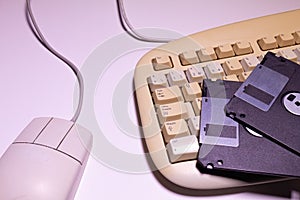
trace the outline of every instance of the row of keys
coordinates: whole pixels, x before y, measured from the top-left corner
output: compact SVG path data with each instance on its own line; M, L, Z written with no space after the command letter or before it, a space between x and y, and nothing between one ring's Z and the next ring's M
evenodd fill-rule
M179 53L179 58L183 66L188 65L219 59L224 58L232 57L236 55L242 55L249 54L253 52L252 48L249 42L243 41L239 41L238 43L232 44L227 43L214 48L212 47L201 48L199 51L186 51L180 54Z
M236 75L236 81L245 81L244 76L239 79L237 75L241 76L245 72L251 72L256 66L261 61L255 56L247 56L240 61L236 60L228 60L221 64L217 62L210 62L203 66L198 64L190 66L186 71L178 70L173 70L169 71L166 75L164 74L154 74L148 78L149 85L152 92L156 89L170 86L174 86L176 85L182 87L187 83L197 82L201 84L203 80L208 78L211 79L228 79L228 77ZM172 92L176 94L176 91Z
M207 64L195 64L187 68L186 72L179 70L173 70L168 73L166 78L164 75L154 75L148 79L152 91L159 87L165 87L175 85L183 86L186 82L196 82L201 83L205 78L214 79L221 79L228 80L245 81L245 75L249 74L260 62L263 56L258 57L253 55L248 55L250 56L246 56L240 60L234 59L226 60L223 64L216 61L205 63ZM300 47L296 47L295 49L290 48L279 50L276 54L292 61L300 63Z
M197 51L189 50L191 51L186 51L180 54L179 53L179 58L182 65L184 66L188 65L195 64L202 62L210 61L219 59L224 58L232 57L238 55L242 55L249 54L253 52L252 48L249 42L245 41L240 41L233 44L231 44L227 43L214 48L213 47L209 47L201 48L201 49ZM155 70L161 70L168 69L173 67L173 63L170 56L159 56L152 59L152 63Z
M192 50L183 52L178 56L180 61L183 66L195 64L219 59L232 57L240 55L244 55L249 54L253 52L253 50L250 43L246 41L240 41L233 44L229 44L229 43L221 45L217 47L206 47L196 51ZM268 50L280 48L300 44L300 31L297 31L291 34L282 34L275 36L267 36L260 39L257 42L259 46L262 50ZM169 69L174 67L171 57L166 55L162 55L152 59L152 63L155 70L160 70ZM280 52L288 51L292 54L299 52L299 47L296 47L296 50L286 49L281 50ZM294 60L296 61L295 55Z
M154 98L156 104L160 104L173 102L182 100L182 96L180 94L178 86L184 88L184 96L187 101L195 97L199 96L199 94L194 94L192 90L194 90L196 86L193 85L194 82L198 83L202 83L203 79L209 78L210 79L219 79L237 81L245 81L250 74L252 70L245 72L242 69L240 74L232 74L226 75L221 65L213 63L209 63L205 68L198 66L193 66L187 69L186 73L186 77L181 75L185 73L184 71L176 70L171 71L170 73L166 75L161 73L151 75L148 79L148 83L151 91L153 92L156 91ZM162 89L170 87L172 88L166 89ZM232 69L236 69L233 66Z
M192 101L197 98L199 98L202 96L202 92L198 82L193 82L192 83L188 83L184 84L181 91L180 87L176 85L169 87L155 89L152 95L154 100L155 104L159 105L172 103L185 100L186 101Z
M275 49L281 47L291 46L296 44L300 44L300 31L297 31L293 33L286 33L280 34L274 37L275 36L266 36L262 38L257 41L258 44L262 50L266 50Z

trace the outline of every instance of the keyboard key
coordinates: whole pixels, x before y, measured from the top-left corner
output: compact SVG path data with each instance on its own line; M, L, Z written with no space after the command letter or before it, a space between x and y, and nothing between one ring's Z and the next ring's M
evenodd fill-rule
M294 51L294 52L297 56L298 57L298 61L300 61L300 47L297 47Z
M168 84L166 76L163 74L154 74L147 78L149 79L147 80L151 91L153 92L155 89L159 88L168 87Z
M179 101L183 101L183 98L180 90L178 86L171 86L173 87L162 88L156 89L153 94L153 98L155 103L158 104L166 104L175 102Z
M184 103L186 107L187 111L187 118L185 118L185 119L194 117L195 115L194 111L193 110L192 106L190 102L185 102L187 103Z
M181 64L185 66L185 65L189 65L198 63L200 62L198 57L196 53L197 52L190 50L192 51L187 51L180 54L179 53L179 58L181 62Z
M297 56L295 52L291 49L283 49L281 50L276 54L283 57L287 59L292 61L297 62Z
M283 47L290 46L295 44L295 40L292 34L288 33L283 33L285 34L279 34L279 35L275 37L279 46L279 47Z
M296 44L300 44L300 31L297 31L294 33L293 34Z
M238 42L233 45L233 49L236 55L241 55L248 54L253 52L252 48L249 42L245 41L240 41Z
M195 98L192 103L192 105L194 112L196 116L200 116L201 106L201 104L202 98Z
M183 95L185 99L185 101L192 101L196 98L200 98L202 96L202 92L200 87L198 83L197 82L194 82L190 83L186 83L182 88Z
M209 63L203 68L206 74L207 78L212 79L222 79L223 76L225 76L224 70L223 69L219 63L217 62L211 62Z
M260 63L262 61L265 55L266 54L262 54L258 56L257 55L257 59L259 60Z
M174 163L175 162L177 162L186 160L195 159L196 158L198 153L199 147L198 141L195 135L191 135L183 137L171 139L167 146L167 150L169 157L170 161Z
M200 65L194 65L190 67L189 67L186 72L186 75L189 82L195 82L202 83L205 78L206 80L206 76L203 69Z
M231 45L229 44L225 44L221 45L216 48L215 47L215 51L216 53L218 58L226 58L235 56L235 54Z
M199 125L200 121L200 116L196 116L191 118L188 120L188 126L190 129L191 134L196 136L197 138L199 135L199 131L200 123Z
M266 36L258 40L258 43L261 49L264 50L268 50L278 48L278 45L276 39L272 36Z
M189 115L186 105L182 102L178 102L168 104L160 105L159 104L157 112L160 123L162 124L167 121L171 121L181 119L186 119L190 116Z
M213 48L211 47L205 47L207 48L202 48L197 52L201 62L209 61L214 60L218 59L217 58L217 56Z
M170 85L171 86L175 85L182 86L186 83L187 83L187 82L184 72L180 70L174 70L170 71L167 75L167 78Z
M260 62L256 56L252 55L250 56L248 56L242 59L240 62L245 72L246 71L252 71Z
M181 119L178 120L165 122L163 128L162 127L163 136L165 140L166 143L169 143L170 140L176 137L182 137L190 135L189 132L188 127L185 120Z
M173 67L173 66L170 56L164 55L163 56L159 56L152 59L152 63L155 70L160 70L169 69Z
M230 81L234 81L239 82L239 80L236 74L232 74L230 75L225 76L224 75L223 80Z
M243 69L241 63L237 60L229 60L225 61L222 65L224 70L227 76L228 75L235 74L239 74L243 72Z
M244 82L248 77L251 73L253 71L249 71L245 72L241 73L243 74L238 75L238 79L242 82Z

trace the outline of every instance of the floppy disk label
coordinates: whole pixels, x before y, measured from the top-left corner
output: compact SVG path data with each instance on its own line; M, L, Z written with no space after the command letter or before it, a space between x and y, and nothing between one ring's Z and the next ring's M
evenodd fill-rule
M226 117L224 110L224 107L230 99L212 98L208 97L204 97L202 100L201 122L200 137L199 141L203 144L217 145L226 146L237 147L239 144L239 134L238 123L230 118Z
M277 72L263 65L258 65L257 67L248 78L237 91L235 94L235 96L260 109L264 111L268 111L275 101L278 96L290 79L284 75Z

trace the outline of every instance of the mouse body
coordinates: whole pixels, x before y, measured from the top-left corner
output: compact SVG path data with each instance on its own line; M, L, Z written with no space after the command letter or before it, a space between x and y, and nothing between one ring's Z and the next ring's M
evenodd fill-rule
M85 167L88 159L92 144L92 134L86 129L78 125L71 121L56 118L43 117L36 118L26 127L9 147L0 159L0 199L24 199L29 200L33 199L46 200L54 199L58 200L73 199L78 187Z

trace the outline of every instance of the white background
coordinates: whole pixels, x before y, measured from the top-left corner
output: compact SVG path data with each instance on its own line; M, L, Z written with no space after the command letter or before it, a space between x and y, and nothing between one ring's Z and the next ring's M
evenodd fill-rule
M73 113L73 98L76 80L68 67L53 56L35 39L26 22L24 0L0 0L0 80L0 156L7 148L21 131L33 118L41 116L50 116L70 119ZM123 32L118 19L116 2L112 0L32 0L32 7L39 25L49 42L60 52L81 67L91 52L105 41ZM138 28L153 27L175 31L181 34L186 35L229 23L293 9L300 8L300 0L253 0L249 1L231 0L188 1L132 0L124 0L127 15L133 25ZM280 184L223 191L219 192L215 195L211 192L200 194L196 192L198 196L188 196L196 193L190 191L179 189L165 181L160 175L149 172L140 174L128 173L113 169L97 161L94 157L90 158L75 199L202 199L282 199L282 196L272 196L259 193L276 193L289 194L285 190L290 184ZM105 134L111 143L128 152L143 153L143 147L140 139L126 136L120 131L109 110L102 110L106 106L95 104L95 111L97 118L101 119L106 116L107 122L104 128ZM134 69L136 63L146 50L142 50L130 53L119 57L116 61L112 63L110 71L112 80L119 80L125 73ZM128 108L130 119L135 120L135 105L131 101ZM108 102L111 98L102 93L94 95L96 99L103 98L103 102ZM108 84L107 91L112 90L115 83ZM172 188L181 194L171 191ZM109 81L109 76L103 79ZM123 68L119 72L118 68Z

